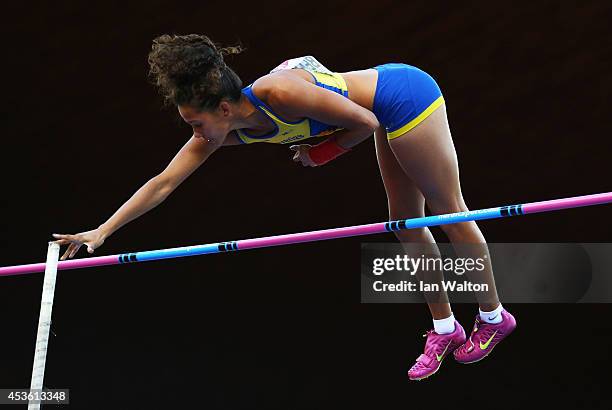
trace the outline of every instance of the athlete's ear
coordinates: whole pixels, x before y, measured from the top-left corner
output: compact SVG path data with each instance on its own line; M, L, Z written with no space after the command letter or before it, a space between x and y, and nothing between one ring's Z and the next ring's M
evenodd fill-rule
M233 111L232 109L234 108L232 106L228 101L224 100L219 103L219 108L221 113L224 117L227 116L231 115Z

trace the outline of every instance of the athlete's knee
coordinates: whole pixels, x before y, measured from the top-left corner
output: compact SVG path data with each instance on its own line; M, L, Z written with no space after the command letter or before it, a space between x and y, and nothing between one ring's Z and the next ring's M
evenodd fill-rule
M457 195L449 198L433 200L428 201L428 207L433 215L438 215L465 212L469 211L467 206L461 195ZM440 228L444 231L446 235L451 237L457 235L459 235L472 228L470 223L457 223L453 224L440 225Z
M433 215L438 215L452 213L462 212L469 211L461 194L451 195L447 197L439 198L431 197L433 198L427 198L427 205L429 209Z

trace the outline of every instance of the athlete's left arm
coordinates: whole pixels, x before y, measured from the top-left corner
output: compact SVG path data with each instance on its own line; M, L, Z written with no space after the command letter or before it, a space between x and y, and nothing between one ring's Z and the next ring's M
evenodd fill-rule
M305 80L291 76L284 76L280 78L276 78L273 87L270 87L267 97L268 103L273 107L282 107L282 112L289 117L306 117L337 126L345 129L333 133L329 138L335 138L336 143L345 149L349 149L370 137L379 126L376 116L369 110L360 106L342 95L315 85Z

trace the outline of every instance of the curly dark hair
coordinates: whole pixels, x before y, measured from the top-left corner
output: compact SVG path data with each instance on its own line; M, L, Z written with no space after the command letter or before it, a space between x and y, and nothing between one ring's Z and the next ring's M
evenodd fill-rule
M223 98L235 102L241 98L242 81L234 71L224 63L223 55L238 54L245 50L241 45L223 48L216 44L207 36L198 34L180 35L165 35L157 36L153 41L152 49L148 56L149 69L149 77L163 95L166 104L180 105L187 104L201 111L209 111L217 108Z

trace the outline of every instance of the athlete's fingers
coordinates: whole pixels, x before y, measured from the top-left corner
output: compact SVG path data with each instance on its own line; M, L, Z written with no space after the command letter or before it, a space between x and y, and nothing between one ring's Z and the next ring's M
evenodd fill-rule
M293 145L289 147L292 151L296 151L299 147L298 145Z
M69 258L73 258L80 248L81 246L81 244L77 244L79 245L74 245L74 248L69 257Z
M64 260L69 257L70 252L71 252L74 245L71 243L66 250L60 259L60 260Z
M61 234L57 234L53 233L52 236L58 239L64 239L71 240L73 239L73 235Z
M298 162L300 161L300 152L298 151L294 154L293 159L293 161Z
M72 242L66 239L59 239L61 240L51 241L54 243L61 245L66 245L71 243Z

